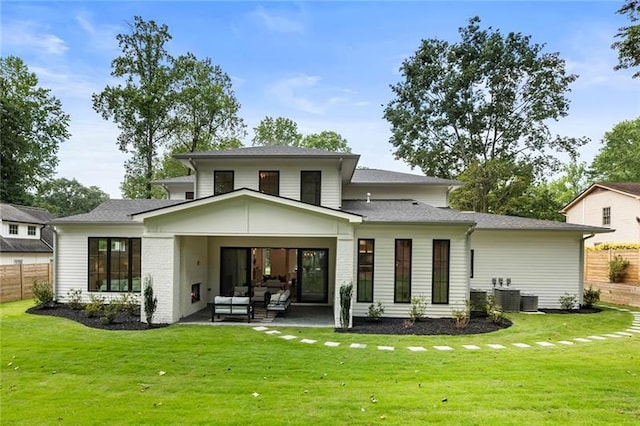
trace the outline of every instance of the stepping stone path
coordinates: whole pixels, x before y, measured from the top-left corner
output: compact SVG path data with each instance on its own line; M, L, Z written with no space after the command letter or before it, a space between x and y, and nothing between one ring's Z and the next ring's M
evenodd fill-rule
M539 341L532 344L522 342L510 344L514 347L522 349L531 348L533 344L541 347L548 348L556 347L556 345L575 346L576 342L581 343L587 343L612 339L619 339L623 337L632 337L640 333L640 312L632 312L627 309L617 308L618 310L626 312L631 312L634 318L630 327L624 331L620 331L598 335L592 335L585 337L576 337L571 340L560 340L556 342ZM286 340L295 340L299 337L292 335L283 335L280 331L264 326L252 327L256 331L279 337ZM438 351L455 351L454 347L442 345L436 345L432 348ZM406 349L412 352L425 352L429 349L421 346L409 346ZM496 343L485 345L489 348L496 350L500 350L507 349L507 346ZM460 346L466 350L482 350L480 346L472 344L464 344ZM356 343L351 343L348 347L352 349L366 349L368 344ZM384 346L380 345L375 347L380 351L394 351L397 349L393 346ZM337 347L341 345L339 342L327 341L322 344L327 347ZM317 344L317 340L302 338L298 342L308 344Z

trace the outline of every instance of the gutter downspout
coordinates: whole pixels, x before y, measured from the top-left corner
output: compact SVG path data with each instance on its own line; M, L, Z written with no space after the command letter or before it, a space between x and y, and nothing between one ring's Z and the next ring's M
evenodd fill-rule
M465 233L466 247L467 257L468 255L467 262L467 268L468 268L466 276L466 299L469 300L470 296L471 270L470 272L471 264L471 250L470 235L474 232L476 228L476 224L473 224Z
M58 235L55 225L52 228L54 240L53 241L53 280L52 287L54 295L54 301L58 301L57 283L58 279L58 266L57 268L58 262Z

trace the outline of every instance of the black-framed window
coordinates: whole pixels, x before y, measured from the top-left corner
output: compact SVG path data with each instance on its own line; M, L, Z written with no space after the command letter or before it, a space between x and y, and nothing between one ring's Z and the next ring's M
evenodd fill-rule
M321 171L301 171L300 186L300 200L303 202L316 205L320 205L321 201Z
M141 288L141 238L106 237L88 237L88 292L140 292Z
M16 224L9 224L9 234L14 235L18 235L18 225Z
M374 263L374 239L358 239L358 262L357 266L358 270L357 281L357 302L373 302Z
M410 303L411 299L411 269L412 247L412 239L395 239L395 265L394 288L394 303Z
M31 236L35 236L36 234L36 226L30 225L29 225L27 229L28 235Z
M611 207L604 207L602 210L602 224L605 225L610 225L611 223Z
M450 266L450 240L433 240L433 253L432 276L432 304L449 304L449 288Z
M214 173L214 195L222 194L230 192L234 190L234 171L230 171L216 170Z
M474 273L475 255L475 251L476 250L472 249L470 251L470 278L474 278Z
M263 193L279 196L279 171L259 171L259 191Z
M194 192L192 191L189 191L185 192L185 199L188 200L193 200L194 198Z

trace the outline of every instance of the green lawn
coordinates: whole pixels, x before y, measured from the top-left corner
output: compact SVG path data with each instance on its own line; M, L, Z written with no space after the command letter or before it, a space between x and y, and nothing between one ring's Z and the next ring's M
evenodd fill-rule
M280 329L299 338L290 342L243 326L215 326L179 325L142 332L116 332L91 329L64 319L24 314L31 301L1 304L1 424L298 424L500 424L640 424L640 335L547 348L535 344L626 330L632 322L632 314L611 309L592 315L509 315L515 325L498 333L461 337L374 336L336 333L327 329ZM485 347L489 342L507 345L502 351ZM454 351L434 351L433 345L450 345ZM483 349L474 351L462 348L462 344L477 344ZM516 341L533 345L525 350L511 346ZM366 343L366 349L350 349L349 343ZM427 352L408 351L408 346L424 346ZM396 351L379 351L376 345L394 346ZM328 340L342 343L334 348L322 345ZM302 338L319 340L314 344L301 343Z

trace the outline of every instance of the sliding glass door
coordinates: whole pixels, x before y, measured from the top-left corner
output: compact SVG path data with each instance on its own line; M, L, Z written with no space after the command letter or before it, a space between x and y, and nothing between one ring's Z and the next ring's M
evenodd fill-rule
M235 286L248 286L251 282L251 270L250 265L251 253L249 248L227 248L223 247L221 250L221 261L220 294L229 296L233 295Z

